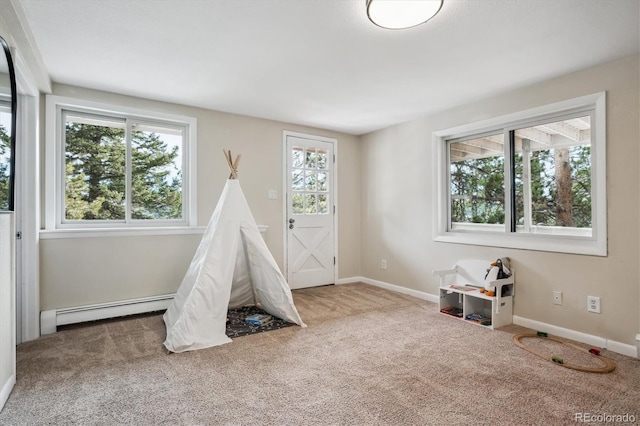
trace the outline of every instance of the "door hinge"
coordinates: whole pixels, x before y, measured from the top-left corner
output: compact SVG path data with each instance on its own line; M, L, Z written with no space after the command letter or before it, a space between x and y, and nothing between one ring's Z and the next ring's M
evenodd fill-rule
M336 212L336 208L334 204L333 209L333 214L337 213Z
M334 261L334 266L336 263L336 259L335 255L333 259Z
M335 163L336 157L335 159L335 154L333 154L333 163Z

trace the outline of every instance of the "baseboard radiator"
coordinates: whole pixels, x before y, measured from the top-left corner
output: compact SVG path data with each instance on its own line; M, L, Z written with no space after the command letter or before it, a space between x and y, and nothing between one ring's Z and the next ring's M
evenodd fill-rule
M119 317L130 315L152 312L166 310L169 306L175 294L165 294L156 296L112 302L51 310L42 311L40 317L41 335L55 333L58 326Z

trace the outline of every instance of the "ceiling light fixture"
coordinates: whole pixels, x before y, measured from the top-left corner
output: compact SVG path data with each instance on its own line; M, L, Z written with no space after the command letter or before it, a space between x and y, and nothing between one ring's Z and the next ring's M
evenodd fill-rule
M413 27L422 24L426 22L438 13L442 6L443 0L366 0L368 18L377 26L388 29L404 29Z

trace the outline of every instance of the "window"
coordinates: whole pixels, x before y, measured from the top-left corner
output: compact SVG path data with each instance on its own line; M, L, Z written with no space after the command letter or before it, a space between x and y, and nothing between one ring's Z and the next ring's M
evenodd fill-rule
M451 205L451 228L459 227L464 224L476 223L487 224L505 224L505 214L504 168L505 164L503 133L483 136L477 136L470 139L449 142L450 174L449 182ZM490 230L495 227L485 227Z
M439 173L437 178L439 195L435 240L440 241L598 255L606 255L605 105L602 93L465 126L434 133Z
M11 102L10 97L0 94L0 210L7 210L9 207L9 192L11 168L11 122L12 118L11 109Z
M329 213L328 202L328 166L327 159L328 151L314 148L293 147L291 151L292 158L291 167L292 178L291 182L292 190L292 214L301 214L314 215L318 214L325 215Z
M53 191L47 190L47 229L125 228L195 226L195 148L195 118L162 115L132 110L118 111L112 107L52 96L47 98L48 111L56 118L48 120L48 135L56 138L56 153L48 153L48 188L55 182Z
M564 235L592 236L591 148L590 133L591 115L580 115L559 121L548 122L535 126L510 131L515 140L512 160L516 170L513 176L516 232L551 233L560 233Z

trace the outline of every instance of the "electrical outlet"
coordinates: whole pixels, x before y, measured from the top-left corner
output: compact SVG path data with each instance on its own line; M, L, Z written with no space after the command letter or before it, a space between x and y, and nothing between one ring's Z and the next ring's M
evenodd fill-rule
M562 305L562 292L560 291L553 291L553 304L556 305Z
M382 259L381 262L381 269L387 269L387 261L386 259Z
M588 312L600 313L600 298L595 296L588 296L587 299L587 308Z

